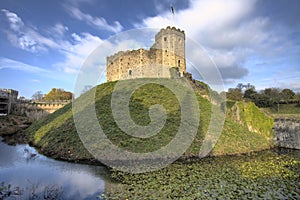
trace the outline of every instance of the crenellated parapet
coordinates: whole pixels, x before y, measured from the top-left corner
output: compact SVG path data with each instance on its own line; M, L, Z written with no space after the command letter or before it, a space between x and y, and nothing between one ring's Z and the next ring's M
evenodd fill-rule
M162 38L164 36L171 34L173 34L183 38L184 40L185 38L185 33L184 31L179 29L180 28L176 29L178 28L168 26L168 27L162 29L156 34L155 39L156 41L160 39L158 38Z
M107 64L111 64L111 62L112 62L117 58L121 56L125 53L124 51L120 51L112 55L107 57ZM126 52L128 52L127 50Z
M71 100L58 100L56 101L20 101L19 100L18 105L24 108L25 107L29 110L43 110L47 113L52 113L68 104L72 102Z

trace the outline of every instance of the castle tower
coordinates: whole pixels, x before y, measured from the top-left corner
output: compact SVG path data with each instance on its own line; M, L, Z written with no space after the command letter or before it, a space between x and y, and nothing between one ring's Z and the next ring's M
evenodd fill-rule
M129 51L121 51L113 55L107 57L106 65L106 80L109 81L122 80L126 79L141 78L145 77L150 78L170 78L170 68L174 67L178 68L178 70L181 76L186 72L185 47L185 33L179 29L172 27L168 26L168 27L159 31L155 36L155 42L152 47L148 50L144 49L133 50Z
M152 48L153 48L157 49L156 56L156 63L168 67L178 67L179 71L182 76L186 71L185 50L185 33L179 29L177 29L173 27L168 26L166 29L162 29L156 34L155 39L155 43Z

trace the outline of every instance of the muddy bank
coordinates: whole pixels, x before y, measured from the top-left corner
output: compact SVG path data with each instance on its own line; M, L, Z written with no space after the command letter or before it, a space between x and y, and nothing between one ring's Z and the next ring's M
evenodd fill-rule
M52 158L56 160L64 161L74 163L86 164L91 165L97 165L104 166L101 162L91 156L89 156L81 157L75 154L73 154L73 152L69 147L65 146L63 148L55 149L44 148L35 144L29 140L27 140L28 144L33 147L41 154L50 158Z
M7 144L13 145L21 143L29 143L28 138L24 131L24 130L30 126L32 122L30 121L28 117L13 115L9 115L7 116L0 116L0 135Z

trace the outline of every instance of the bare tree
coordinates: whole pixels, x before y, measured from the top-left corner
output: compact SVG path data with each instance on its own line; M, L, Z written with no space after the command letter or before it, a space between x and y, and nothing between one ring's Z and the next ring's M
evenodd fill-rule
M85 85L82 91L81 90L81 94L83 94L87 92L93 88L93 86L91 85Z
M39 91L35 92L32 96L32 100L36 100L39 101L43 99L44 95L43 93L42 95L42 91Z

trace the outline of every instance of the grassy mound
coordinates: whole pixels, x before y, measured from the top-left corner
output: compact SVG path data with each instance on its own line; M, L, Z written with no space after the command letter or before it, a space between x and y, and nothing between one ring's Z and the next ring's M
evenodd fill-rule
M130 136L126 134L119 128L114 119L111 109L111 100L116 82L110 82L99 85L95 89L95 105L96 115L100 125L107 137L117 146L132 152L150 152L161 148L168 144L177 133L181 118L181 114L180 105L176 97L170 90L163 86L156 84L145 84L134 91L130 98L129 106L130 116L133 121L138 125L145 126L150 123L149 108L156 104L162 105L166 112L167 119L161 131L157 134L149 138L139 138ZM214 155L245 153L269 148L272 144L272 124L271 120L252 104L250 106L243 103L238 103L239 110L234 106L229 109L221 136L212 153ZM79 137L76 130L73 118L72 105L69 104L44 118L33 124L26 130L33 145L37 146L41 152L52 157L60 159L77 161L84 160L93 160L93 156L86 150ZM197 156L203 140L207 132L210 121L212 105L206 98L203 98L197 91L196 96L199 104L200 114L200 123L197 134L190 148L185 152L184 157ZM92 90L76 100L84 102L84 97L91 94ZM267 125L260 123L265 120L269 121ZM87 109L88 105L83 105L82 110ZM261 117L256 121L257 115ZM236 118L238 112L239 119Z

